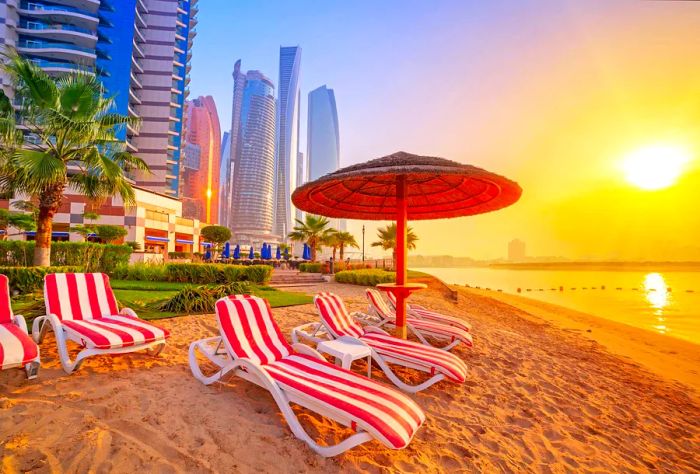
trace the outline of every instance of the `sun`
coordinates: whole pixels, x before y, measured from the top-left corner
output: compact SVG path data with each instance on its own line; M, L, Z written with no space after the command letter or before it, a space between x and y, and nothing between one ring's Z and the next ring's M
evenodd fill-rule
M641 148L629 153L622 162L622 169L628 182L644 190L657 190L669 187L675 183L683 172L685 164L691 160L690 152L686 149L677 146L655 145Z

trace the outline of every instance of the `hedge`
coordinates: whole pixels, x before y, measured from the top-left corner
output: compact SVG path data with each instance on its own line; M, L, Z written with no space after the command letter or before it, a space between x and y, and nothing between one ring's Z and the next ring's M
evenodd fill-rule
M82 272L84 268L76 266L59 266L55 267L0 267L0 274L8 276L11 295L15 293L24 294L31 293L43 289L43 280L45 275L51 273L71 273Z
M247 266L224 264L180 263L154 264L142 264L125 265L117 267L111 274L113 278L118 279L149 281L162 281L191 283L195 284L228 283L239 281L246 281L259 284L263 284L270 280L272 267L268 265L251 265Z
M321 273L323 269L323 264L321 263L301 263L299 266L299 272L317 273Z
M395 281L395 273L386 271L381 269L363 269L361 270L352 270L342 271L335 274L335 281L339 283L345 283L366 286L375 286L380 283L390 283Z
M109 272L118 266L127 264L133 249L128 245L102 244L87 242L52 242L51 249L51 266L79 266L84 267L86 271L92 271ZM6 240L0 242L0 266L15 267L32 267L35 244L35 241L18 241Z

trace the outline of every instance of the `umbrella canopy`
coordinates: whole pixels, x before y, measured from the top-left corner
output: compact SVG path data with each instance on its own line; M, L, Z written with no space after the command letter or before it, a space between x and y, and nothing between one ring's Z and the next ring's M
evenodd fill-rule
M240 259L240 248L239 244L237 244L234 250L233 254L233 258L236 259Z
M271 245L269 244L265 244L265 253L264 258L266 259L270 259L272 258L271 253Z
M281 251L279 246L278 245L276 252L276 259L279 260L281 259Z
M311 260L311 249L305 242L302 255L302 259L307 260Z
M297 188L292 195L293 204L300 210L329 217L369 220L395 220L397 224L396 248L397 262L396 283L382 288L393 293L397 299L396 324L398 336L406 337L405 319L406 310L405 299L421 285L407 283L407 221L461 217L480 214L497 210L513 204L520 198L522 191L518 184L500 175L475 167L436 157L415 155L404 152L398 152L391 155L343 168Z
M285 248L284 255L287 260L289 257L289 248L287 248L289 247Z
M211 260L212 254L210 250L208 250L205 252L204 259L207 260Z
M230 248L230 243L228 242L226 242L224 246L224 248L222 252L222 257L227 259L230 258L231 249Z
M252 245L251 245L249 253L249 259L251 259L251 260L255 258L254 251L254 249Z

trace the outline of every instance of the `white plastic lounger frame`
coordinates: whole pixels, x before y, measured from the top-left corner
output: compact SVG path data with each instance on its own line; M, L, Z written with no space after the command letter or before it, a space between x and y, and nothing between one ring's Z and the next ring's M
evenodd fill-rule
M301 397L289 391L282 390L275 380L257 364L247 359L236 359L229 357L220 336L194 341L189 347L189 364L195 378L206 385L219 381L230 372L269 391L277 404L294 435L309 445L315 452L324 457L332 457L365 442L373 440L372 436L366 431L361 431L352 435L336 445L328 446L319 445L305 431L289 403L294 403L334 420L346 426L352 426L352 420L340 416L336 413L332 413L308 397ZM209 376L204 375L197 360L196 351L200 352L210 361L220 368L217 372ZM296 352L314 357L325 362L323 356L313 349L303 344L296 343L291 346Z
M149 355L158 356L165 346L165 342L161 340L154 341L149 343L125 347L104 349L92 348L86 348L79 352L74 361L72 361L68 352L67 341L69 340L83 346L83 342L79 336L74 336L65 330L57 316L53 314L48 315L38 317L33 321L32 332L32 336L38 344L42 343L49 326L50 326L55 335L61 365L65 372L69 374L79 369L84 359L96 355L121 354L146 350ZM118 314L128 316L135 317L135 313L129 308L123 308Z

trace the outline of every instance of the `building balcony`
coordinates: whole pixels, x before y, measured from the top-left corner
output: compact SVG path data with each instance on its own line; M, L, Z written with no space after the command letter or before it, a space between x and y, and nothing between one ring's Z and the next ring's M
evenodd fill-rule
M132 144L130 140L127 139L126 144L127 151L131 152L132 153L136 153L138 152L138 148Z
M49 23L53 22L70 23L83 28L92 29L96 28L99 20L96 14L89 11L69 6L57 5L48 5L27 1L21 1L19 10L20 14L39 19Z
M59 74L69 72L82 71L94 75L95 71L94 66L89 66L71 63L45 60L39 59L31 59L32 62L37 65L49 74Z
M137 43L138 42L134 41L132 43L135 54L134 55L139 58L145 58L145 55L143 51Z
M97 12L100 6L100 0L51 0L51 3L72 7L93 13Z
M136 75L132 71L130 75L131 83L132 87L136 89L142 89L143 87L139 80L137 79Z
M127 124L127 136L135 137L139 135L139 131L130 124ZM131 114L131 109L130 112Z
M133 67L137 72L142 74L144 71L144 70L140 62L136 57L132 55L132 65Z
M138 97L133 89L129 88L129 92L130 102L132 102L137 105L141 105L142 102L140 98Z
M96 56L94 48L89 48L67 43L63 43L45 42L29 40L20 40L16 45L18 52L53 59L72 61L82 61L86 63L94 63Z
M38 38L54 40L60 42L68 42L87 47L94 48L98 39L96 34L96 30L92 30L73 25L56 23L50 24L22 19L16 31L21 34L31 35Z

